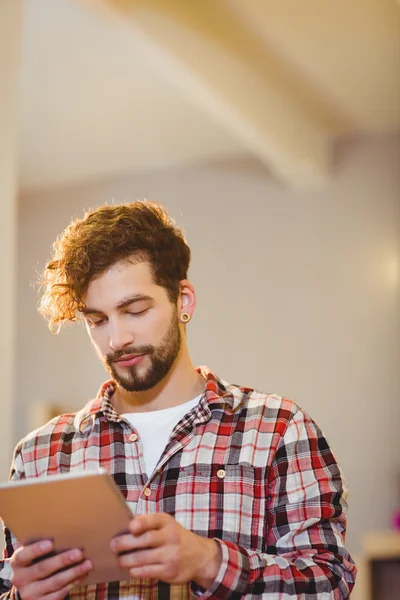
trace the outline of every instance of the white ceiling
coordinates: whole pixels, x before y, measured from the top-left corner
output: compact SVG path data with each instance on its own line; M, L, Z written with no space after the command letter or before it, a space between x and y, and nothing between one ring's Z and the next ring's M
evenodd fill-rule
M112 27L71 0L26 0L21 81L20 162L20 182L23 189L39 188L101 178L133 170L154 169L205 159L237 156L244 153L239 143L193 104L174 86L168 83L143 57L134 35Z
M20 132L20 184L24 191L107 178L119 173L162 168L202 161L236 158L251 155L260 158L273 173L289 181L326 175L330 144L341 134L369 131L391 131L400 127L400 12L394 0L338 0L334 3L309 0L305 3L294 0L215 0L192 4L178 0L119 1L117 12L108 0L25 0L21 75Z

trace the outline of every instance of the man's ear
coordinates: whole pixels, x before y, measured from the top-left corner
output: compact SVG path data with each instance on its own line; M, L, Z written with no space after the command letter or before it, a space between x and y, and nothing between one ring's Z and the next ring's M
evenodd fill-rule
M192 317L196 306L196 294L194 288L188 280L182 280L180 283L180 293L178 301L178 315L181 321L185 323L189 321ZM182 319L182 314L184 316Z

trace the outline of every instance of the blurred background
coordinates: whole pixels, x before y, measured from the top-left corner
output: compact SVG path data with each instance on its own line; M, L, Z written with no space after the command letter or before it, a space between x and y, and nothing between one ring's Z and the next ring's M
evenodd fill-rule
M2 419L0 471L3 481L7 477L12 450L18 439L44 422L51 411L75 410L95 395L105 376L80 325L66 328L53 337L36 311L39 295L33 283L49 256L51 244L72 218L97 205L146 198L162 202L185 232L194 257L190 274L198 295L198 309L188 331L194 363L207 364L224 379L290 397L316 419L339 458L350 488L348 548L359 556L370 533L387 531L400 500L400 9L396 0L306 0L141 0L0 0L0 244L2 263L1 408Z

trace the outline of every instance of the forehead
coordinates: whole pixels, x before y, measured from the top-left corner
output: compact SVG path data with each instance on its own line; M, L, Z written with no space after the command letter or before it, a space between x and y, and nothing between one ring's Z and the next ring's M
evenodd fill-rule
M154 278L150 266L148 262L139 262L131 263L124 261L115 264L90 282L87 290L83 297L83 300L87 306L94 307L100 310L104 310L112 308L128 297L138 294L144 294L155 298L159 298L166 294L165 290L154 282Z

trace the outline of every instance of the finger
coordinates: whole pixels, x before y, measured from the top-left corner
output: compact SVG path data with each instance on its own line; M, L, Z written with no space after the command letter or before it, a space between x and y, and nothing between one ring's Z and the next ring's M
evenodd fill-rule
M141 567L136 567L129 569L129 574L132 579L143 579L141 578L157 579L163 581L165 580L165 569L164 565L160 564L156 564L154 565L149 565Z
M68 584L61 589L46 596L44 600L63 600L69 593L78 583L77 582L73 582Z
M13 568L18 567L20 568L30 566L34 560L42 557L48 553L53 549L53 542L50 540L41 540L41 541L19 548L15 551L11 560Z
M111 540L110 545L110 549L114 552L118 554L124 552L135 549L135 538L130 534L124 534L116 537Z
M115 538L111 541L110 546L112 551L118 554L135 550L142 548L154 548L164 544L164 534L159 530L150 530L138 536L126 535L122 535Z
M129 553L123 555L118 558L118 565L122 568L128 568L139 567L157 564L162 564L163 555L159 548L155 549L151 549L141 550Z
M138 516L131 520L129 526L129 530L132 534L136 536L141 534L149 530L160 529L168 525L173 518L169 515L165 513L156 513L154 514L142 515Z
M46 595L46 589L49 589L49 585L52 583L50 579L32 582L19 588L19 590L24 597L29 598L34 598L41 597L46 599L44 600L59 600L65 598L74 587L81 585L87 576L88 572L85 566L81 562L81 566L85 569L85 573L67 583L61 587L56 582L57 589Z
M56 592L58 592L65 587L69 585L76 585L77 580L81 579L85 575L89 573L93 566L90 560L86 560L81 563L58 573L35 583L35 597L39 597Z
M38 581L50 577L57 571L64 569L81 562L83 558L83 552L79 549L74 549L60 553L50 558L45 559L27 568L26 575L30 581Z

